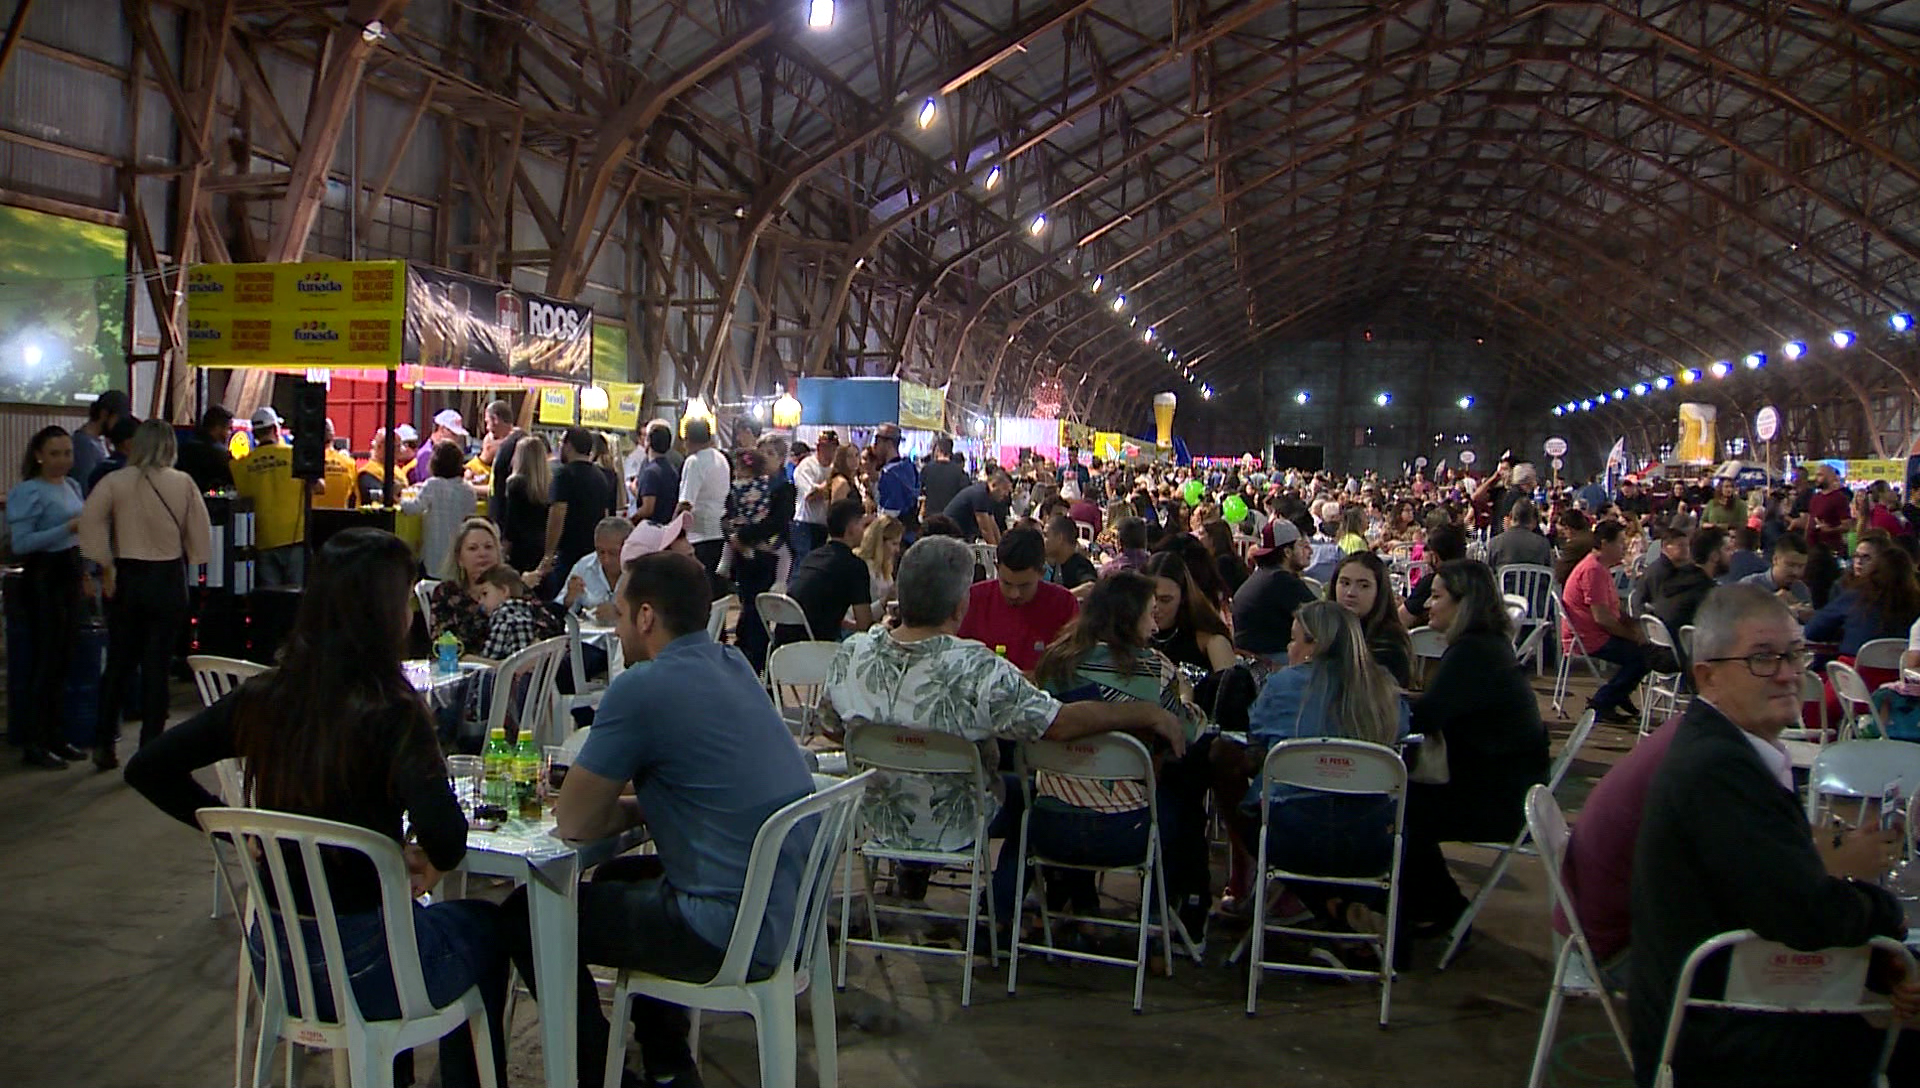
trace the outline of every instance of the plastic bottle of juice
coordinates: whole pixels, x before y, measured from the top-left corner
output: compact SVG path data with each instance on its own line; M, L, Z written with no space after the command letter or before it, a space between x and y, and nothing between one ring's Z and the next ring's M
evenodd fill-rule
M542 815L539 786L540 751L534 740L530 730L522 730L513 754L512 767L513 786L518 815L524 819L538 820Z
M486 803L505 807L511 812L514 807L512 794L513 764L514 751L507 743L504 727L491 730L483 752L483 799Z

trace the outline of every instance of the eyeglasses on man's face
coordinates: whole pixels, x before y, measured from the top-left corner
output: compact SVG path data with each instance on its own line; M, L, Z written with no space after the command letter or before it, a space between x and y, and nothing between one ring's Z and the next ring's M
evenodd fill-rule
M1751 675L1760 679L1776 678L1783 666L1795 674L1805 670L1813 659L1813 655L1802 648L1795 648L1784 653L1771 651L1758 651L1746 655L1719 657L1704 659L1707 663L1732 662L1744 662Z

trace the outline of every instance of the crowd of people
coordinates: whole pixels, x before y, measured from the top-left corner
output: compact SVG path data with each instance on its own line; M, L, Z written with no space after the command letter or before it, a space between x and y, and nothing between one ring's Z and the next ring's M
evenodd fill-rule
M1522 632L1503 591L1502 570L1550 571L1564 617L1562 649L1613 664L1588 705L1605 722L1638 722L1634 696L1648 670L1684 670L1699 698L1602 781L1599 813L1581 815L1569 872L1586 923L1632 980L1637 1064L1646 1062L1687 950L1713 932L1750 925L1775 940L1853 943L1890 927L1900 907L1872 883L1888 842L1856 834L1819 849L1792 797L1776 737L1800 715L1799 678L1815 650L1845 661L1875 637L1920 638L1913 519L1875 491L1855 505L1827 467L1776 492L1618 484L1548 489L1531 466L1504 461L1483 476L1416 471L1401 480L1266 468L1255 460L1190 467L1024 454L1010 464L970 465L942 438L923 459L903 456L900 429L881 426L863 451L822 430L809 446L769 434L721 450L706 420L646 424L624 463L594 433L574 427L549 446L494 404L477 452L456 413L441 413L426 448L399 443L429 527L422 555L376 529L339 532L320 549L281 666L187 723L165 731L165 627L184 615L183 569L206 555L205 451L175 453L171 427L142 423L127 438L127 461L86 491L75 479L83 436L37 435L7 509L14 549L37 574L36 621L49 631L96 578L131 633L111 643L108 677L142 676L143 744L126 777L183 821L208 799L192 770L239 754L258 798L398 835L403 812L419 834L406 856L422 887L459 862L465 836L444 817L446 737L400 678L414 579L430 573L429 635L451 632L465 653L497 661L561 630L568 611L611 623L630 664L608 691L558 801L561 834L596 838L645 817L659 855L602 869L582 898L581 961L699 979L717 966L758 822L810 788L801 754L758 680L773 642L837 641L818 721L830 739L873 722L950 733L976 744L994 787L989 812L907 780L868 800L873 822L905 849L946 850L1015 833L1029 792L1010 776L1012 744L1129 731L1155 752L1156 805L1136 785L1043 777L1032 784L1032 841L1051 859L1099 866L1137 860L1156 812L1171 906L1191 938L1248 915L1256 864L1353 877L1384 869L1396 828L1380 803L1258 783L1265 751L1283 740L1337 736L1387 746L1444 743L1449 774L1409 786L1403 834L1398 947L1450 931L1467 907L1442 844L1510 840L1523 827L1523 797L1549 773L1549 735L1515 643ZM510 958L533 985L523 901L453 902L423 908L416 928L441 942L429 990L481 985L494 1005ZM1342 886L1292 882L1266 910L1344 931L1381 933L1386 904ZM641 1001L633 1015L647 1074L656 1084L697 1085L681 1012ZM51 695L26 709L33 762L71 759ZM1695 630L1689 661L1665 662L1648 646L1641 615ZM1731 1045L1753 1069L1784 1058L1775 1040L1699 1044L1686 1061L1709 1069ZM582 980L580 1061L598 1069L608 1031L591 985ZM1002 925L1019 925L1016 852L1002 848L990 891ZM1098 911L1097 886L1063 871L1046 881L1052 905ZM766 634L756 599L778 589L805 618ZM1224 884L1208 866L1209 804L1234 847ZM707 635L710 606L732 593L738 604L732 637ZM262 726L290 684L309 695L301 715ZM1445 650L1418 670L1411 629L1430 630ZM924 866L894 872L896 894L925 897ZM1890 978L1897 1006L1920 1012L1920 980ZM770 912L761 950L777 948L790 905ZM378 465L356 469L355 501L366 501ZM1794 1045L1849 1046L1858 1036L1838 1033ZM253 474L248 457L227 467L236 488ZM190 446L216 445L219 418ZM1265 811L1269 857L1254 859ZM100 441L121 422L107 406ZM349 783L386 782L379 798Z

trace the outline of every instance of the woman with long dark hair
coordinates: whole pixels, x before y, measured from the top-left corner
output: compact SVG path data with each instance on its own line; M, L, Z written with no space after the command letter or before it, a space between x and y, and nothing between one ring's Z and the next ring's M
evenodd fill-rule
M1236 661L1226 626L1216 607L1193 579L1190 566L1180 555L1172 552L1159 552L1150 557L1142 572L1155 581L1152 645L1176 664L1203 669L1210 673L1230 667Z
M128 763L125 779L158 807L193 828L196 810L222 804L192 774L228 757L243 760L246 789L255 807L354 824L390 836L404 851L415 895L430 889L465 856L467 825L453 794L427 705L402 671L413 580L413 553L401 539L376 528L352 528L330 537L317 557L278 668L248 681L232 694L138 751ZM497 1079L505 1086L505 1040L501 1030L507 962L497 934L497 906L464 899L413 908L413 921L428 998L442 1008L478 983L489 1008ZM394 1019L400 1012L385 948L378 879L358 858L328 858L328 881L357 1000L369 1019ZM477 1084L472 1045L464 1026L441 1040L440 1066L443 1085ZM327 993L317 921L304 920L317 994ZM248 936L257 971L263 966L264 944L258 931Z
M1187 533L1169 532L1153 550L1178 555L1184 562L1188 573L1206 601L1211 603L1217 612L1230 607L1233 591L1222 576L1209 548L1198 536Z
M1326 597L1352 613L1360 623L1369 652L1403 689L1409 686L1411 677L1411 648L1409 636L1399 618L1397 605L1391 592L1386 564L1375 552L1366 551L1346 556L1340 562L1326 590Z
M1180 677L1172 662L1149 645L1153 624L1155 580L1135 572L1120 572L1096 582L1076 617L1060 630L1035 666L1036 683L1063 702L1155 702L1188 727L1190 741L1195 724L1184 702ZM1061 861L1120 865L1142 857L1147 845L1149 807L1146 792L1136 783L1069 779L1043 774L1036 779L1032 833L1035 849ZM1194 939L1200 936L1209 891L1202 791L1176 796L1178 776L1169 781L1170 764L1160 762L1159 812L1170 903L1180 909ZM1065 871L1049 875L1049 894L1057 902L1070 896L1078 913L1094 913L1099 903L1090 873ZM997 909L1003 919L1012 917L1018 851L1003 850L993 878Z
M1450 841L1508 841L1524 822L1523 802L1529 787L1547 779L1549 744L1529 678L1517 662L1511 640L1511 620L1490 567L1476 560L1454 560L1437 569L1430 608L1430 625L1444 635L1448 646L1412 711L1413 729L1429 738L1444 738L1450 780L1443 784L1411 783L1407 797L1401 916L1415 931L1448 931L1468 903L1450 875L1440 844Z
M1228 602L1247 579L1250 573L1239 552L1231 526L1223 520L1214 519L1205 523L1202 530L1202 539L1213 560L1213 565L1225 588Z
M178 449L172 425L163 420L147 420L136 427L125 467L107 474L93 489L83 511L79 535L84 557L100 566L101 589L108 602L108 652L94 740L93 761L100 771L118 767L117 746L124 689L137 670L140 682L141 745L154 741L165 727L168 715L168 682L171 653L189 615L188 570L207 561L210 551L209 515L194 479L174 467Z
M25 618L33 658L24 705L9 708L17 723L27 765L59 770L87 754L66 742L63 719L63 700L79 625L83 575L77 533L84 502L81 486L69 476L74 463L73 437L61 426L47 426L34 434L23 456L19 482L8 493L6 507L11 549L24 568L21 602L16 602Z
M1920 614L1920 582L1916 581L1914 562L1883 530L1867 529L1854 544L1852 571L1840 584L1838 591L1807 623L1804 636L1811 642L1836 642L1840 658L1850 661L1864 643L1881 638L1903 638Z

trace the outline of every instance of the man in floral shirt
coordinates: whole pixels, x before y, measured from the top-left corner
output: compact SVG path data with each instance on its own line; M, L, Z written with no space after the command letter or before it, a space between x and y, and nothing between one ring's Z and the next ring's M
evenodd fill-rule
M1033 685L1008 661L980 643L955 635L966 611L974 561L967 545L948 537L928 537L914 544L901 559L896 584L901 618L895 629L870 629L843 642L831 666L820 710L826 730L836 735L864 721L955 734L975 743L989 772L998 771L998 741L1068 740L1112 730L1163 737L1177 755L1184 749L1184 735L1176 718L1154 703L1059 702ZM972 797L952 797L928 779L896 774L870 792L863 815L889 847L935 851L958 851L972 844L980 815ZM995 772L996 801L1000 783Z

